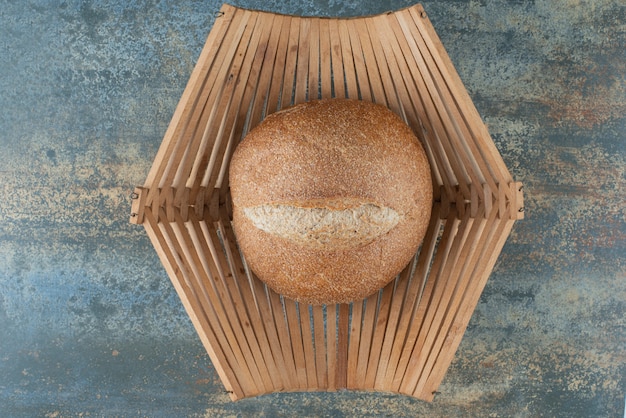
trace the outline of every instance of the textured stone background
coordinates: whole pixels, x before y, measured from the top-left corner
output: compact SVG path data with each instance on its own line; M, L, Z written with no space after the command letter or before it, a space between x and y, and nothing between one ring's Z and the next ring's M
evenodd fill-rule
M0 0L0 402L3 416L165 416L383 416L622 417L626 390L626 177L626 6L619 0L546 0L422 1L515 179L525 182L527 219L516 224L484 293L456 357L433 404L398 395L350 392L277 394L232 403L225 392L142 228L127 223L131 188L143 182L221 1L120 1ZM373 14L410 5L410 1L237 0L233 5L293 14L339 16Z

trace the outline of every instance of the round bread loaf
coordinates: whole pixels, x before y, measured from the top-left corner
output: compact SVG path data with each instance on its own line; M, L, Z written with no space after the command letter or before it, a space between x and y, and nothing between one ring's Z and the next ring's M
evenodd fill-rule
M412 259L423 239L430 217L432 202L432 184L429 164L423 148L410 128L395 114L386 107L363 101L344 99L328 99L301 104L270 115L246 136L236 149L231 159L229 175L233 209L233 225L239 246L251 270L274 291L297 301L313 304L345 303L367 297L391 281Z

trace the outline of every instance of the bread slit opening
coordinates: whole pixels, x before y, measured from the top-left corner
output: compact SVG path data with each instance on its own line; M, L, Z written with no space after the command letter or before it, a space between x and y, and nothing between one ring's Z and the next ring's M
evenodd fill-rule
M272 234L309 248L316 249L340 250L355 248L368 244L380 236L385 234L395 227L402 218L394 209L369 203L365 203L357 206L340 209L335 209L327 207L304 207L282 204L268 204L251 207L243 208L243 213L253 224L257 228L267 233Z

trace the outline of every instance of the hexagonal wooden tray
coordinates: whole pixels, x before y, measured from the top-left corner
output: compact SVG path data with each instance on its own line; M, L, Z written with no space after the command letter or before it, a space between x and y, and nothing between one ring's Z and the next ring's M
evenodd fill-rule
M241 9L226 4L221 8L143 187L138 187L133 194L131 223L143 224L227 391L236 399L277 391L354 389L396 392L431 401L453 358L483 288L515 220L523 217L521 183L514 182L424 11L420 4L402 10L370 17L343 19L289 16ZM295 103L327 97L350 97L382 103L401 116L414 130L427 151L433 173L435 201L426 239L411 263L392 283L367 299L343 305L311 306L296 303L271 291L248 270L233 235L227 172L229 158L237 143L268 114Z

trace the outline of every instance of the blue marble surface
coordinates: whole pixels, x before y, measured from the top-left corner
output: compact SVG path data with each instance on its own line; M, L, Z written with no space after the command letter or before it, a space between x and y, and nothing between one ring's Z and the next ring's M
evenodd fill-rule
M454 361L432 404L394 394L349 392L276 394L230 402L143 229L128 223L130 191L143 182L221 3L216 1L0 1L0 394L2 417L139 416L159 417L200 416L332 416L623 417L626 381L626 5L618 0L447 0L422 2L514 178L525 183L526 219L515 226L483 294ZM375 14L412 5L407 1L251 1L232 1L235 6L301 15L351 16Z

